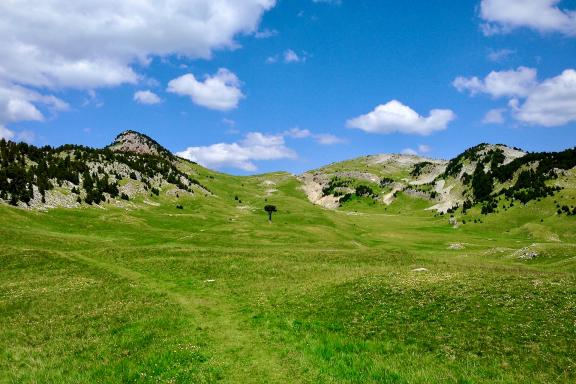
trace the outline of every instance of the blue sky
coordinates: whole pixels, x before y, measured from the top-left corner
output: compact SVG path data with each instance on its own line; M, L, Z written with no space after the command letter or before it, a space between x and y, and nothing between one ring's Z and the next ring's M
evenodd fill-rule
M131 129L146 133L172 151L213 168L239 175L281 170L297 173L336 161L373 153L414 153L437 158L449 158L480 142L502 143L534 151L563 149L576 146L576 1L540 0L428 0L400 1L350 0L176 0L168 4L144 0L140 3L89 0L72 5L65 1L18 0L0 5L0 89L0 136L39 145L73 143L99 147L109 144L120 131Z

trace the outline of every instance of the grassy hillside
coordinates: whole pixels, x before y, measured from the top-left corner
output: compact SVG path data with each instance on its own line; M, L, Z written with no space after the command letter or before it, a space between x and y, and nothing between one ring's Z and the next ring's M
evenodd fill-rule
M186 161L177 166L208 189L203 192L177 195L166 193L138 195L121 207L110 204L41 212L0 205L0 382L60 382L289 383L416 383L449 382L461 383L574 382L576 378L576 217L557 213L557 203L576 205L574 189L565 189L555 196L499 209L497 213L482 216L479 206L455 215L460 224L455 229L448 217L420 209L430 202L401 193L394 204L371 209L371 201L359 199L339 210L328 210L309 203L296 177L282 173L250 177L236 177L213 172ZM273 204L279 209L269 225L263 206Z

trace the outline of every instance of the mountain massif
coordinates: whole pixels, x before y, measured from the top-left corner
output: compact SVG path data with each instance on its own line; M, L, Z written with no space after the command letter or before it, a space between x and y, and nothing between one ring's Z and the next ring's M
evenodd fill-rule
M523 205L549 197L554 197L558 214L576 214L572 193L576 188L576 148L558 152L529 153L502 145L480 144L447 161L408 155L373 155L332 164L297 176L281 174L284 179L293 179L311 202L329 209L414 209L431 211L441 214L459 212L463 214L476 207L483 214L502 212L517 204ZM140 204L151 204L149 197L162 196L168 198L159 203L182 207L177 201L182 197L221 198L211 191L211 184L223 175L174 155L148 136L132 131L127 131L118 135L111 145L102 149L97 149L74 145L65 145L57 148L45 147L38 148L27 144L0 140L0 202L24 208L43 209L61 207L72 208L106 204L134 209ZM238 205L239 195L246 195L242 181L252 178L227 176L230 181L229 189L234 195L234 203ZM262 195L262 205L277 192L275 180L264 180L265 191ZM564 189L572 192L563 195Z

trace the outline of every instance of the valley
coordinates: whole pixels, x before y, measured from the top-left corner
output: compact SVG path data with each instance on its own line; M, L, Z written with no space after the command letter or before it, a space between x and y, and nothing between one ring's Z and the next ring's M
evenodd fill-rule
M489 174L515 160L507 157L493 169L475 149L447 179L437 179L450 163L402 156L373 156L335 164L298 176L283 172L243 177L214 172L194 163L148 152L147 138L131 137L142 141L135 147L121 149L115 162L88 163L92 179L119 186L117 198L103 191L103 202L88 204L81 172L75 186L51 178L44 204L37 185L33 182L30 207L21 201L14 207L7 200L0 207L0 382L202 382L403 383L456 382L464 383L573 382L576 378L574 342L576 338L576 221L571 213L576 202L575 169L558 169L543 181L547 187L561 188L549 194L529 184L518 191L535 191L540 194L525 203L500 191L517 185L520 173L546 162L520 164L511 180L495 181L489 200L474 202L474 189L461 181L467 171L473 174L479 161ZM152 175L120 165L137 164L139 158L165 165ZM332 205L315 204L310 189ZM265 204L278 208L269 224ZM71 194L75 196L68 207L58 203ZM487 201L497 206L486 213Z

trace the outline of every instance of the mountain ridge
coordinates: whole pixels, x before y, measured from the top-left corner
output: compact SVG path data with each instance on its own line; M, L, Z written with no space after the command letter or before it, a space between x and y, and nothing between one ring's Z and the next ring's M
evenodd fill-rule
M386 207L403 198L417 199L426 205L425 209L444 214L460 209L464 211L475 205L480 205L486 214L497 210L498 203L503 197L524 203L554 194L562 188L572 188L571 182L558 181L559 174L566 175L576 166L576 149L570 149L560 152L540 152L530 153L501 144L482 143L466 150L451 160L441 160L412 155L394 154L369 155L330 164L304 173L295 177L310 202L331 209L336 209L352 204L377 204ZM25 208L47 209L60 206L71 208L103 203L125 206L133 200L151 196L210 195L210 185L216 177L227 177L232 179L230 188L238 188L238 181L267 176L233 176L219 173L175 156L153 139L135 131L124 131L108 146L101 149L72 145L65 145L57 148L45 147L40 148L22 143L1 141L0 201ZM201 173L205 179L201 182L196 179Z

